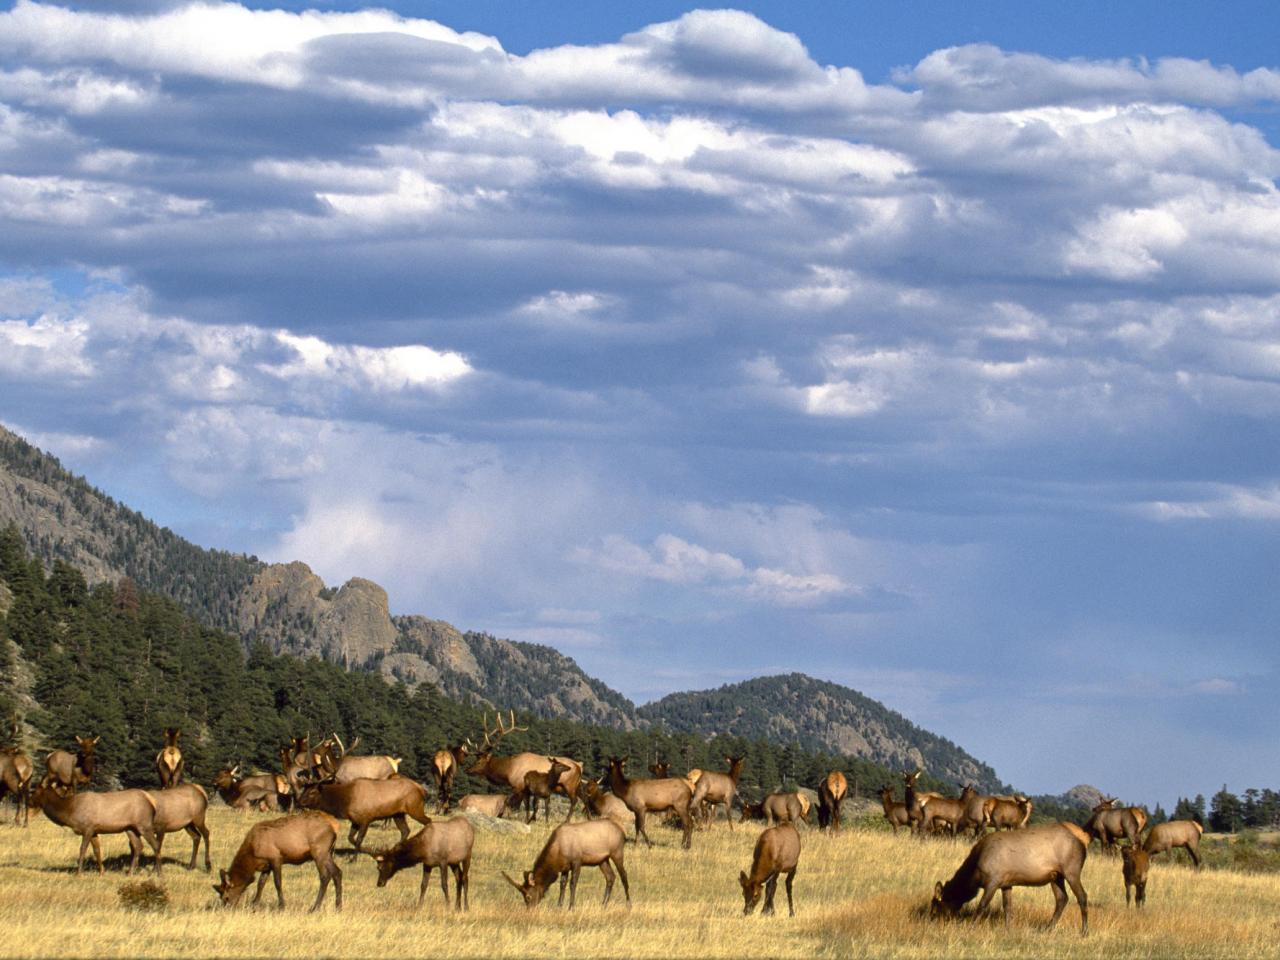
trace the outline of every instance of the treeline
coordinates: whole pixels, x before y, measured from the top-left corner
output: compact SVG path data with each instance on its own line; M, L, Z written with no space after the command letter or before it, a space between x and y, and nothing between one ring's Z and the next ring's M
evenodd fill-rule
M32 678L30 690L18 690L14 663L7 663L0 694L8 711L27 693L39 704L25 715L38 741L25 744L32 751L71 746L75 735L100 735L98 754L103 781L142 787L155 784L153 761L166 726L181 726L189 777L208 784L220 766L231 761L270 770L278 767L278 749L292 736L338 731L349 745L359 736L362 751L402 756L402 772L427 781L433 751L468 736L479 741L484 713L479 706L449 700L425 683L412 691L367 673L349 673L330 663L274 654L261 643L246 652L237 638L201 625L172 600L139 588L132 580L89 587L78 569L56 560L47 574L41 559L27 555L20 533L12 527L0 533L0 598L8 600L1 625ZM581 758L589 775L603 773L608 755L626 756L641 774L653 759L666 758L676 768L722 769L724 755L746 755L742 789L749 797L780 786L813 786L828 770L841 768L864 796L901 779L873 763L739 737L672 734L657 730L622 732L610 728L517 714L519 724L530 729L506 737L502 751L532 750ZM460 785L464 791L490 789L465 775Z

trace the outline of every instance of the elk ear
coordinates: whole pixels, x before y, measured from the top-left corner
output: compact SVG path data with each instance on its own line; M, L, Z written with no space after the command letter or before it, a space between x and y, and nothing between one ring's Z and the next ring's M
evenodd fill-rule
M933 896L933 900L937 902L942 900L943 889L943 885L942 881L936 881Z
M740 871L739 881L741 886L745 889L749 886L750 881L748 876L744 871Z

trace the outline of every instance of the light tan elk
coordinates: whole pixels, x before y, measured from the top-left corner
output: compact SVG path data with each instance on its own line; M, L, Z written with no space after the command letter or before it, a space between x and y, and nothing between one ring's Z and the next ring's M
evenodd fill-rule
M195 869L202 837L204 842L206 871L211 871L211 861L209 848L210 836L206 823L208 795L198 784L184 784L161 790L147 791L156 806L153 826L156 836L156 858L159 865L165 833L183 830L192 838L193 847L188 870Z
M880 793L885 820L891 825L895 836L899 827L906 827L910 830L910 821L905 803L895 801L893 787L885 786Z
M482 776L494 785L507 787L514 793L522 793L526 774L531 771L548 772L551 765L551 758L531 752L523 752L511 756L495 757L492 752L506 735L528 728L516 726L513 710L510 715L510 726L504 725L501 714L497 714L495 730L487 729L487 715L484 719L484 742L467 773ZM581 763L568 757L558 756L553 758L569 767L558 780L555 792L568 797L570 804L566 822L571 819L577 803L577 792L582 776Z
M409 836L408 816L425 825L431 822L424 809L426 789L409 778L396 777L388 780L359 779L348 783L326 783L314 784L304 789L299 800L302 809L319 810L350 822L351 828L349 838L354 847L352 858L360 851L370 824L379 820L393 819L403 840Z
M378 887L383 887L400 870L420 863L423 869L418 904L419 909L425 898L432 868L439 868L441 887L447 907L449 901L447 874L453 871L456 897L455 910L469 909L469 873L475 832L464 816L446 821L432 821L418 832L386 852L371 853L378 866Z
M739 881L744 898L744 915L750 915L758 904L763 887L765 899L762 915L771 915L774 911L774 897L779 875L785 875L785 886L790 917L795 915L792 896L792 886L800 854L800 836L793 823L787 823L765 829L758 839L754 849L750 873L740 872Z
M14 824L26 826L29 822L29 810L31 783L34 767L32 760L20 747L11 746L0 749L0 799L7 795L12 795L16 806Z
M106 834L126 833L129 841L132 855L128 874L136 871L144 837L156 853L155 872L160 873L159 846L154 829L156 803L146 791L136 789L107 792L73 792L66 788L64 792L52 784L42 783L35 791L31 801L53 822L68 828L82 838L75 872L81 875L87 850L91 844L99 872L104 872L99 836Z
M76 755L61 749L50 752L46 758L46 773L41 783L75 789L90 782L96 767L95 749L101 737L82 737L76 736L78 748Z
M634 815L622 800L610 792L605 792L597 781L585 777L579 789L579 796L589 817L595 819L601 818L613 821L625 832L630 827L634 827Z
M1130 904L1132 887L1135 894L1136 908L1143 908L1145 901L1145 891L1148 875L1150 861L1148 852L1140 847L1127 847L1122 849L1122 871L1126 895L1126 906Z
M268 809L273 811L279 808L281 796L289 796L289 788L287 784L281 784L274 774L257 774L246 777L240 777L240 765L224 766L214 778L214 785L224 802L235 809L244 811L263 803Z
M968 799L963 791L961 798L929 797L923 799L920 806L922 819L921 824L924 831L936 831L944 829L954 838L960 826L964 822ZM971 795L975 795L971 787L964 788Z
M318 750L320 757L320 765L335 783L348 783L358 779L389 779L397 774L402 758L385 755L355 755L347 751L336 732L323 742ZM350 749L355 750L359 742L358 737Z
M518 883L504 871L502 876L520 892L528 909L541 902L549 886L559 877L560 883L559 905L563 906L566 881L570 890L570 909L574 908L579 874L583 866L599 866L605 878L604 906L609 901L614 881L614 866L621 879L626 899L630 904L629 885L624 863L625 838L622 829L609 819L562 824L555 829L537 857L531 870L524 873L523 883Z
M434 753L432 761L432 773L436 781L438 790L438 804L441 812L447 812L452 802L452 787L455 777L465 761L469 749L467 743L460 743Z
M741 822L751 819L764 819L769 826L786 823L804 823L808 826L801 794L795 792L783 793L779 792L768 795L758 804L743 803Z
M310 911L318 910L331 879L335 885L335 909L340 910L342 905L342 873L332 857L340 825L333 817L321 812L305 812L257 824L250 828L238 850L229 869L221 870L220 883L213 886L224 906L235 907L256 874L260 877L252 903L256 905L260 900L268 875L273 876L280 910L285 907L282 885L282 865L315 862L320 880L319 893Z
M1001 894L1004 923L1007 929L1012 887L1052 885L1056 906L1048 927L1055 926L1068 902L1065 886L1069 884L1076 898L1081 914L1081 935L1088 932L1087 896L1080 879L1088 848L1072 833L1055 824L1011 832L988 834L976 843L960 867L949 881L936 883L930 909L931 916L953 916L981 890L983 895L973 915L974 920L983 915L998 890Z
M733 827L731 815L733 801L736 796L738 783L743 767L745 757L736 757L726 756L725 760L728 765L728 773L704 771L698 780L692 799L692 808L699 811L705 806L710 811L706 822L713 823L715 816L715 807L723 804L730 831Z
M1023 829L1028 825L1033 809L1033 803L1026 796L1018 795L1014 797L997 796L988 798L990 802L987 811L987 823L997 830Z
M461 798L458 805L459 811L474 811L495 818L502 818L506 813L515 809L516 796L509 794L468 794Z
M979 794L972 785L967 785L961 792L960 799L964 806L963 814L957 825L957 831L972 831L975 838L980 836L984 833L989 820L990 811L994 803L995 797Z
M688 785L683 778L628 780L624 774L625 758L609 757L609 780L612 793L624 802L633 815L634 819L636 843L643 836L648 846L653 846L644 828L646 813L671 810L679 816L683 832L682 848L687 849L691 848L692 820L691 814L692 800Z
M819 828L829 828L838 833L841 823L841 809L848 790L847 778L839 771L831 771L819 784L817 789L819 806L818 813Z
M520 795L527 807L526 823L536 821L538 800L544 801L544 819L549 821L550 797L557 787L560 777L572 768L553 757L547 757L551 764L549 771L528 771L525 775L524 786Z
M178 740L181 732L179 728L173 727L167 727L164 732L165 744L155 758L155 765L162 789L177 786L181 781L184 764L182 753L178 745Z
M1182 820L1174 820L1153 827L1144 844L1144 848L1149 855L1154 856L1179 847L1186 849L1197 870L1202 865L1199 853L1199 844L1203 829L1202 825L1196 821Z
M1104 852L1111 852L1114 845L1121 838L1128 839L1130 846L1137 846L1139 830L1137 818L1129 808L1114 808L1115 798L1107 798L1093 808L1092 815L1085 825L1086 832L1098 839Z

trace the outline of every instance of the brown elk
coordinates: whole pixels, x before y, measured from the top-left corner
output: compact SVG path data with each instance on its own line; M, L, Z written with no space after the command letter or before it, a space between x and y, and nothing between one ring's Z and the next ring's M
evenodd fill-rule
M192 838L193 846L190 862L187 869L192 870L196 865L202 837L205 849L205 870L211 872L211 861L209 848L210 834L205 822L209 796L199 784L183 784L156 791L147 791L156 805L153 827L156 835L156 858L159 865L165 833L183 830Z
M29 822L29 810L31 783L34 767L32 760L20 747L11 746L0 749L0 799L7 795L12 795L15 802L15 813L14 824L26 826Z
M745 822L750 819L764 819L769 826L787 823L804 823L808 826L801 794L795 792L783 793L779 792L768 795L758 804L743 803L741 821Z
M549 821L550 797L557 787L560 777L572 768L553 757L547 757L552 764L547 772L530 770L526 773L523 788L519 795L527 807L526 823L536 821L537 805L539 800L544 801L544 819Z
M95 749L101 737L77 737L77 753L73 754L65 750L54 750L46 756L46 773L41 783L75 789L90 782L96 767Z
M961 832L971 830L975 838L984 833L996 798L992 796L979 794L972 785L967 785L961 792L960 799L964 806L962 817L956 825L956 829Z
M893 787L885 786L880 793L884 817L891 826L895 835L899 827L906 827L910 829L911 823L905 803L895 801Z
M417 833L385 852L370 854L378 864L378 887L383 887L400 870L420 863L423 869L418 905L420 909L425 897L432 869L439 867L441 887L447 906L449 902L447 876L451 869L454 876L456 897L455 910L469 909L469 873L475 832L464 816L445 821L432 821Z
M626 832L627 828L634 826L634 816L632 812L621 799L612 793L603 791L599 782L585 777L579 788L579 796L589 817L595 819L601 818L611 820Z
M447 812L452 802L452 786L457 773L464 763L469 749L467 743L460 743L434 753L432 761L432 773L436 781L438 790L438 804L441 812Z
M173 727L167 727L164 732L165 744L155 758L155 765L162 788L170 788L178 785L181 781L184 764L182 753L178 745L178 740L181 732L179 728Z
M280 798L289 796L289 788L287 784L280 784L275 774L257 774L246 777L240 777L240 764L232 766L224 766L214 778L214 786L225 803L238 810L245 811L264 802L269 810L277 810L280 804Z
M819 826L824 829L829 827L838 833L841 823L841 808L848 791L847 777L839 771L831 771L819 784L817 789L819 806L818 813Z
M1137 818L1129 808L1114 808L1115 798L1105 798L1092 809L1092 815L1085 825L1085 830L1100 841L1103 852L1111 851L1115 843L1123 837L1128 840L1130 846L1137 846L1139 830Z
M340 911L342 904L342 873L332 857L340 825L332 816L322 812L310 811L256 824L248 831L229 868L220 871L220 883L213 886L224 906L235 907L256 873L260 877L252 903L256 905L260 900L268 875L273 876L280 910L285 907L282 885L282 865L315 862L320 880L319 893L310 911L319 909L331 878L335 888L335 909Z
M510 794L491 794L487 795L469 794L461 798L458 805L459 811L474 811L495 818L502 818L506 812L516 809L515 803L517 796Z
M1196 821L1182 820L1175 820L1154 826L1148 835L1143 847L1151 857L1179 847L1186 849L1192 860L1196 869L1200 868L1199 844L1203 829L1202 825Z
M987 823L997 830L1023 829L1028 825L1033 808L1033 802L1023 795L1016 795L1012 797L1000 796L989 797L986 811Z
M1136 907L1142 908L1145 901L1145 889L1147 881L1150 860L1148 852L1140 847L1127 847L1122 849L1123 864L1122 869L1126 895L1126 906L1130 905L1131 887L1136 892Z
M683 832L682 848L687 849L691 847L692 822L691 811L693 804L687 783L681 778L628 780L624 774L625 758L609 757L609 779L611 791L633 812L636 842L643 836L648 846L653 846L644 828L645 815L649 812L673 811L679 816Z
M744 898L744 915L751 915L759 901L763 886L765 899L762 915L771 915L774 911L773 902L779 875L785 875L785 885L790 917L795 915L792 897L792 886L800 853L800 836L793 823L785 823L765 829L760 835L754 849L750 874L744 871L740 872L739 880Z
M670 763L662 760L658 760L648 766L649 772L654 779L665 779L669 777Z
M523 752L511 756L495 757L493 751L502 738L514 732L527 730L527 727L517 727L513 710L510 715L510 726L504 725L501 714L496 717L497 727L492 731L487 728L487 715L484 719L484 743L477 754L474 762L467 772L484 778L494 785L507 787L514 793L522 793L526 774L531 771L548 772L552 758L529 752ZM560 776L554 792L567 796L570 804L566 822L571 819L577 803L577 791L582 778L582 768L579 762L568 757L558 756L553 759L571 768Z
M107 792L75 792L68 788L59 788L51 783L42 782L32 795L32 804L40 808L52 822L71 829L82 838L76 868L77 875L82 873L87 849L92 845L99 872L104 872L99 835L125 833L129 840L132 856L128 873L135 873L142 850L141 840L145 838L156 854L155 871L160 873L159 846L154 829L156 803L146 791L135 789Z
M304 789L299 800L301 808L319 810L351 823L349 839L353 846L352 858L361 850L364 838L371 823L386 819L393 819L403 840L409 836L408 816L425 825L431 822L424 809L426 789L414 781L402 776L386 780L359 779L348 783L326 783L314 784Z
M560 881L559 905L563 906L566 881L570 890L570 909L574 909L578 877L583 866L599 866L605 878L604 906L609 901L614 881L614 866L621 879L626 899L630 904L629 885L624 863L625 836L622 829L609 819L562 824L555 829L538 855L531 870L524 873L523 883L518 883L504 871L502 876L520 892L528 908L533 908L541 901L550 885L558 877Z
M726 756L725 760L728 765L728 773L704 771L698 780L692 799L692 809L699 810L706 806L709 810L708 823L714 821L716 806L723 805L730 831L733 827L731 815L733 801L736 796L738 783L745 760L743 756L736 757Z
M966 786L959 799L935 796L924 798L920 804L922 829L929 831L944 829L954 838L964 822L969 801L977 796L972 787Z
M988 834L976 843L960 867L949 881L936 883L930 909L930 916L953 916L982 889L983 895L973 915L974 920L984 914L997 891L1001 891L1004 923L1007 929L1012 887L1052 885L1056 903L1055 911L1047 926L1055 926L1068 902L1065 885L1069 884L1076 898L1081 914L1081 935L1088 934L1087 896L1080 879L1088 848L1071 832L1055 824L1011 832Z
M388 779L397 775L402 758L388 755L356 755L347 751L336 731L318 747L320 766L335 783L348 783L358 779ZM359 737L352 745L351 750L355 750L359 742Z

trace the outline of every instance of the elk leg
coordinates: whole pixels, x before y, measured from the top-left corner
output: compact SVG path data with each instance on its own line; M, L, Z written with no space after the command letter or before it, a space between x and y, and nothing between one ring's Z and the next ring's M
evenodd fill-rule
M86 833L82 836L82 840L77 861L77 876L82 873L84 859L88 848L90 844L94 839L91 834ZM101 858L99 853L98 860L99 871L102 872Z
M455 891L455 898L454 911L460 911L462 907L463 886L464 880L462 867L460 863L449 864L449 868L453 875ZM445 903L448 906L449 899L446 891Z
M404 813L396 814L393 819L400 833L402 842L407 839L410 833L410 829L407 825L407 818Z
M446 907L447 908L449 904L449 897L447 885L447 880L449 872L449 868L447 864L441 864L439 867L440 879L440 883Z
M1008 929L1009 923L1009 914L1011 899L1011 887L1007 886L1001 888L1002 908L1003 922L1006 929ZM1064 891L1063 899L1065 902L1066 896Z
M324 863L317 861L316 864L319 877L319 887L317 897L309 912L314 912L319 909L324 899L325 893L329 884L330 878L329 872Z
M559 879L560 881L558 907L563 907L564 896L566 887L569 877L569 871L567 870L561 874Z
M1088 897L1078 876L1067 878L1067 882L1070 884L1072 891L1076 898L1081 914L1081 935L1085 936L1088 932L1087 905Z
M975 923L986 912L999 887L993 885L984 889L983 895L976 908L972 918Z
M192 822L184 828L188 835L192 838L193 844L191 859L186 869L194 871L198 858L201 834ZM157 839L162 841L162 836L158 834Z
M765 902L762 911L762 917L774 914L774 898L776 890L778 875L777 871L770 873L766 881L765 888Z
M795 914L792 897L792 886L795 873L794 869L786 874L785 883L785 887L788 900L789 916L794 917Z
M568 823L571 819L575 810L578 799L576 793L569 792L568 795L570 805L568 813L564 822Z
M270 865L263 867L259 875L258 882L254 897L251 902L251 906L256 907L259 903L266 884L267 879L270 875Z
M424 861L423 866L422 877L420 885L420 891L418 903L420 909L425 899L426 892L428 888L432 866Z
M609 901L613 884L615 879L615 874L607 858L598 865L605 878L605 889L602 906L607 906Z
M272 876L278 899L278 909L283 910L285 907L285 900L283 896L282 881L282 861L276 860L271 863L271 868Z
M682 823L683 831L682 848L686 850L691 849L691 837L693 826L692 818L687 808L682 812Z
M635 826L636 842L638 843L639 838L643 836L648 847L653 846L644 828L644 822L645 818L643 809L639 809L635 811Z
M1063 877L1055 876L1051 883L1055 899L1055 909L1046 929L1051 929L1055 927L1068 902L1068 898Z
M469 874L471 862L469 854L461 865L463 909L469 912Z
M615 858L611 857L619 875L621 880L628 908L629 908L631 903L629 893L629 883L622 856L620 854Z
M581 868L581 864L575 864L571 870L569 887L570 891L570 902L569 909L573 911L576 901L576 888L580 874Z
M1185 848L1193 861L1196 870L1199 870L1201 866L1201 860L1196 849L1191 844L1187 844Z

